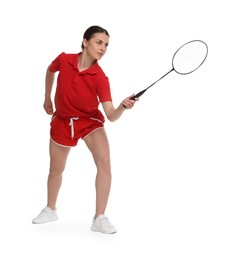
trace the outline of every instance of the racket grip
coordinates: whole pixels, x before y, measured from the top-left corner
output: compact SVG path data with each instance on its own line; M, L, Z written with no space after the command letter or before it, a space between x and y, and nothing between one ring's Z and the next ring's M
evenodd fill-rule
M136 95L132 97L131 96L130 100L135 100L136 96Z

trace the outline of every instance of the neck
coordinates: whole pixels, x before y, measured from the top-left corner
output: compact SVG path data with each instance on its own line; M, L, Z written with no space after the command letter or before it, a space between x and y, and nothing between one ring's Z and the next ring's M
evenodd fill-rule
M93 65L96 61L97 60L92 59L87 53L86 54L84 50L79 56L78 59L78 65L79 71L82 71L87 69Z

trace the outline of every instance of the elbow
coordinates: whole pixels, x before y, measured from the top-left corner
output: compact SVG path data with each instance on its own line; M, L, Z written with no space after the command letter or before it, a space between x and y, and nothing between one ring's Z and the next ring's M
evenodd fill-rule
M107 116L107 118L110 122L114 122L116 119L111 116Z
M116 115L114 113L110 113L106 115L108 120L111 122L113 122L117 120L118 119Z

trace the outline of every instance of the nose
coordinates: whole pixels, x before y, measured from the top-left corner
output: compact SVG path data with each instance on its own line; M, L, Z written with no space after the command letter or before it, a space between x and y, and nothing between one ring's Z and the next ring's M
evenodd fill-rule
M107 48L105 44L102 44L101 46L101 50L104 54L106 52L106 48Z

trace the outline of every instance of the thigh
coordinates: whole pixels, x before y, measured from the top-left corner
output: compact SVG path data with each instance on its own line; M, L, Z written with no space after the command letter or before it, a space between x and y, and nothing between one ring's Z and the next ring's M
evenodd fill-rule
M103 127L95 130L87 136L84 140L87 146L91 152L96 163L99 161L104 160L109 161L110 159L110 151L108 139L104 128Z
M69 147L64 147L57 144L50 139L50 166L51 170L55 170L54 169L62 171L64 169L66 162L70 149Z

